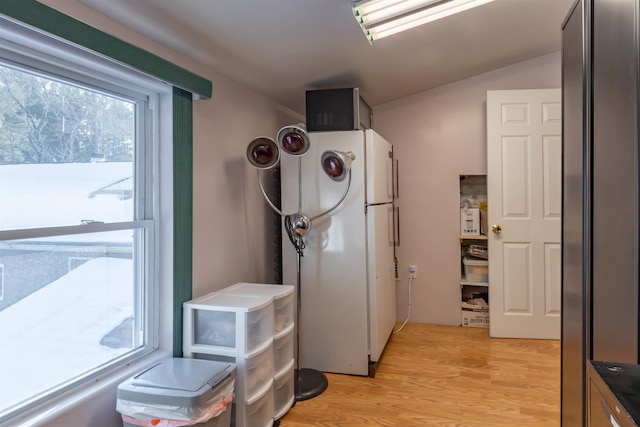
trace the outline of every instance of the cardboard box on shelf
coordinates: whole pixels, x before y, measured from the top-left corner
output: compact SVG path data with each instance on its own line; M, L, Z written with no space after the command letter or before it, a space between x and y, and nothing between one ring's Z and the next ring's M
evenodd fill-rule
M462 327L468 327L489 328L489 306L476 306L464 303L462 303Z
M462 327L468 327L489 328L489 307L488 288L485 286L462 286L462 300L461 304L462 320Z
M480 225L479 208L467 208L465 209L461 209L461 215L460 219L461 229L461 235L480 235Z

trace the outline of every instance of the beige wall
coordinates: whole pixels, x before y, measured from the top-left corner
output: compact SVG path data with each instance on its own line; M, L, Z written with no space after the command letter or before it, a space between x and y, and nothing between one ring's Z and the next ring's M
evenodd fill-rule
M278 110L274 104L257 94L218 77L214 82L214 95L212 100L194 102L194 192L193 293L195 297L240 281L275 283L274 264L275 260L273 223L274 219L272 212L260 193L256 178L256 169L249 165L245 156L246 148L250 141L259 135L275 138L278 129L287 124L301 122L301 118L295 119L285 111Z
M395 155L399 162L399 194L401 244L399 251L399 269L401 276L397 294L398 320L404 321L408 311L408 264L418 265L418 277L412 284L411 322L453 325L460 324L459 196L459 174L486 174L486 90L557 88L561 87L561 66L560 53L554 53L506 67L481 75L382 105L374 107L375 129L394 144Z

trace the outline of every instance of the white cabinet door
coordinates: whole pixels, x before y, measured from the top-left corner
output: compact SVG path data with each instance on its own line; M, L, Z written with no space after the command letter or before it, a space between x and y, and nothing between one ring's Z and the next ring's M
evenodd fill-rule
M489 272L490 336L495 337L560 339L561 275L561 157L562 151L561 128L561 89L543 90L491 91L487 93L488 168L487 177L489 229L494 225L501 227L501 233L488 231Z

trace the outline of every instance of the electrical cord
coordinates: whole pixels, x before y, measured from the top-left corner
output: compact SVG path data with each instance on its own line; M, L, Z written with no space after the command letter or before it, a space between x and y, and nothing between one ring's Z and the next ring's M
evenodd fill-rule
M392 331L392 334L396 334L402 331L405 326L408 322L410 317L411 312L412 298L412 282L415 273L410 272L412 273L409 273L408 286L409 297L408 306L408 313L406 318L404 322L400 327L399 329Z

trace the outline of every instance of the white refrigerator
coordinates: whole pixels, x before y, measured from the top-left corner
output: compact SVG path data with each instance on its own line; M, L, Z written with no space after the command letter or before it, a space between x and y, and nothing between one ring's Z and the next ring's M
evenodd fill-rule
M394 215L394 174L392 145L372 130L356 130L310 133L310 149L301 157L285 156L281 159L281 183L282 211L286 214L300 211L311 218L336 205L349 182L334 182L321 169L321 155L326 150L350 151L356 156L351 166L351 186L343 202L329 214L313 220L310 229L303 238L305 246L300 262L301 316L300 323L301 367L327 372L372 376L396 321L396 302L394 248L396 237ZM297 257L295 248L283 228L283 283L297 285ZM297 186L300 160L301 191Z

